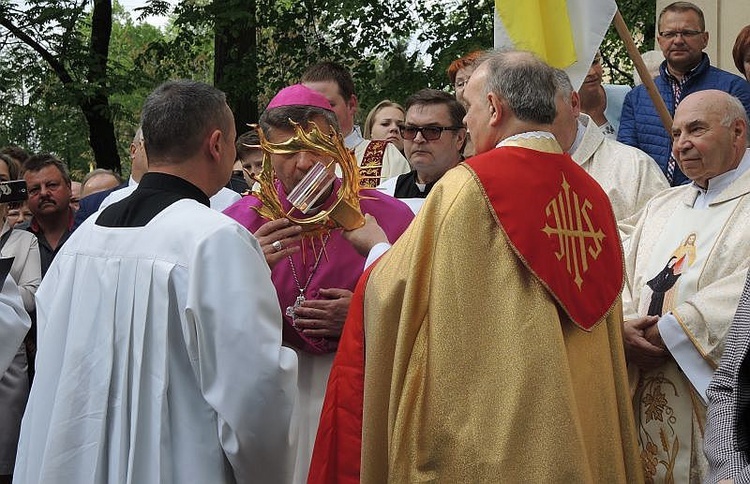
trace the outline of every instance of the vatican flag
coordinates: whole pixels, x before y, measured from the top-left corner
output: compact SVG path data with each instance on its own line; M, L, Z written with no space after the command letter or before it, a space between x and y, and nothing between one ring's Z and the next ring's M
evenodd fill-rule
M617 9L615 0L495 0L495 16L494 45L496 49L512 49L532 51L552 66L563 69L568 73L574 88L578 89L582 83L596 53Z

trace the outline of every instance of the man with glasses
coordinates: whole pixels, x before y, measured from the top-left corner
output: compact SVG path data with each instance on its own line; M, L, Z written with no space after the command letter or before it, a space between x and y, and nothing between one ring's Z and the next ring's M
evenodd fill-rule
M672 116L681 100L691 93L708 89L722 90L740 99L746 110L750 113L750 84L740 77L712 66L708 57L703 51L707 46L709 35L705 30L705 20L702 10L693 3L680 1L668 5L661 11L658 21L658 42L665 58L660 68L660 74L654 81ZM645 87L641 85L635 88L625 97L617 140L636 147L654 158L672 186L682 185L690 182L671 155L671 135L663 125Z
M405 124L399 127L404 141L404 151L413 171L390 179L381 185L379 189L397 198L406 199L417 199L406 202L416 212L436 182L450 169L462 161L462 153L466 140L466 130L463 124L463 118L466 112L462 104L451 94L433 89L423 89L407 98Z

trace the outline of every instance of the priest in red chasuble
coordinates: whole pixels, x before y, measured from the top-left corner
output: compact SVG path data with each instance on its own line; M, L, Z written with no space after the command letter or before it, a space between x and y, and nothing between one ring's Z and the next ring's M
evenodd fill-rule
M620 294L623 283L623 260L614 217L606 194L561 148L549 130L555 115L554 70L526 52L490 54L472 75L464 93L469 108L465 120L478 154L446 173L431 192L415 221L359 282L332 371L314 452L309 482L547 482L606 483L642 481L622 343L622 316ZM347 235L361 251L377 250L373 243L384 238L370 220L364 228Z

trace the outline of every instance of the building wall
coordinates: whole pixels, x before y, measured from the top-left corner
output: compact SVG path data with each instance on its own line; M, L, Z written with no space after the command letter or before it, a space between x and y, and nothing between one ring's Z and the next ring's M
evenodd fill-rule
M703 10L706 22L706 29L709 33L709 42L706 51L714 65L728 71L739 75L732 58L732 49L737 35L743 27L750 24L750 1L746 0L690 0ZM657 21L659 12L673 1L657 0L656 5ZM654 49L660 49L657 44Z

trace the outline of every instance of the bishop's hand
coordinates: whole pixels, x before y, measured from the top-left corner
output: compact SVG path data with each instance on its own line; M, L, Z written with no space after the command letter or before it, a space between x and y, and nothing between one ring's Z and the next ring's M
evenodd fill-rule
M330 289L319 289L319 295L322 299L306 300L296 309L294 322L295 326L307 336L314 337L322 337L339 340L351 301L352 292L346 289L332 288Z
M299 241L302 228L298 225L294 225L287 219L283 218L269 221L262 225L254 234L260 244L268 266L272 268L280 261L290 255L300 251Z
M354 248L362 257L367 257L371 249L378 243L389 243L388 238L384 231L379 225L374 217L369 214L365 214L365 224L359 228L343 232L343 236Z

